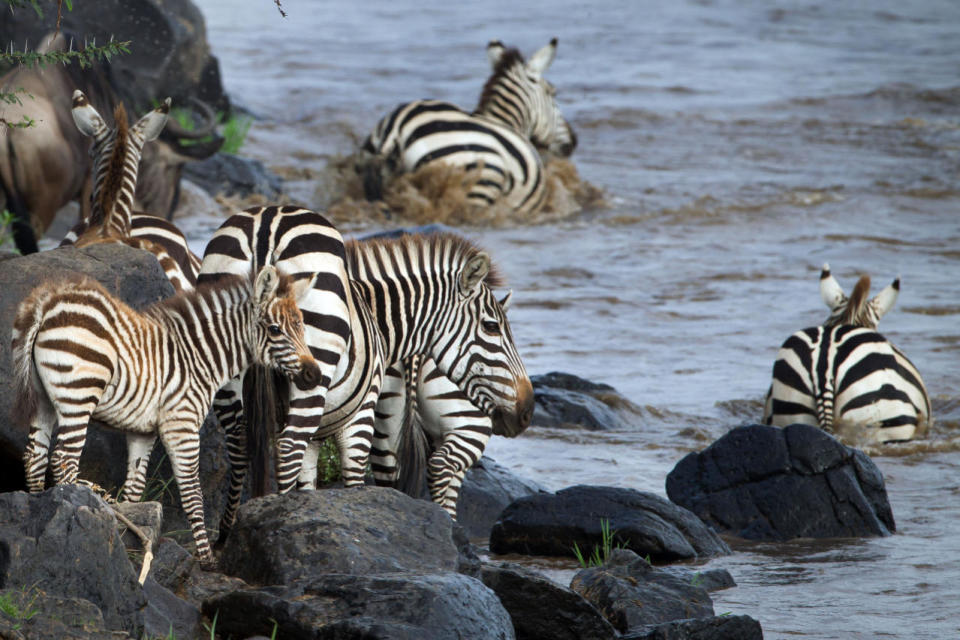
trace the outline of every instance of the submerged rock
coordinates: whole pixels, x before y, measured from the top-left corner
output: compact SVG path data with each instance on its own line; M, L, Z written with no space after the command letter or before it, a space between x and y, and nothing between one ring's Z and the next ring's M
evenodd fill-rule
M536 404L531 426L566 428L582 428L590 430L626 430L634 427L638 419L634 405L609 385L594 383L568 373L552 372L547 374L531 376Z
M607 521L613 536L613 546L621 546L658 561L722 555L730 552L726 544L693 514L656 495L631 489L580 485L561 490L555 494L544 493L521 498L506 508L490 534L490 550L495 553L515 552L524 554L574 556L574 544L586 555L603 543L602 521Z
M571 588L597 607L619 632L633 631L645 626L681 619L710 617L714 615L712 600L706 590L674 575L657 569L631 551L621 549L614 551L603 566L584 569L577 573L571 582Z
M218 153L204 160L187 164L184 168L184 177L196 184L213 196L220 195L246 197L255 194L263 195L269 199L275 199L281 194L283 186L282 181L278 176L266 169L260 161L225 153Z
M651 626L620 636L620 640L763 640L762 627L758 621L746 615L722 615L713 617L678 620Z
M733 429L701 452L688 454L667 476L666 489L672 501L692 511L710 525L743 538L757 540L785 540L800 537L886 536L895 531L894 519L887 497L881 472L863 452L844 445L825 432L813 426L794 424L782 429L758 424Z
M522 497L547 492L542 486L531 480L517 476L488 457L482 457L466 473L457 505L457 521L471 538L479 538L488 539L492 528L502 512L510 503Z

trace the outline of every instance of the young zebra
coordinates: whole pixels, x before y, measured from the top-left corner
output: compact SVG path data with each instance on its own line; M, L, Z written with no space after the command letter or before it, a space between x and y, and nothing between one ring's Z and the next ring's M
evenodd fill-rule
M316 276L295 281L268 265L252 281L249 276L222 279L219 283L168 299L137 313L108 293L99 283L85 277L40 285L19 305L14 324L12 348L19 402L12 415L30 422L29 442L24 456L28 488L34 492L43 490L51 433L60 426L51 461L56 484L76 482L88 424L91 417L133 436L129 458L149 458L149 450L159 435L169 456L201 561L212 562L204 521L199 478L199 430L217 390L253 362L275 367L307 387L318 381L319 369L304 341L302 315L297 304L313 286Z
M928 427L931 415L929 397L919 373L903 352L876 331L878 321L895 303L899 290L899 278L873 298L869 300L870 278L862 275L848 299L825 263L821 273L820 288L823 301L830 309L830 315L824 325L799 331L786 340L780 349L773 370L773 380L765 402L763 423L778 426L799 423L817 425L830 432L853 428L879 443L908 440Z
M471 170L479 169L479 178L468 193L469 202L481 208L502 201L512 210L520 214L534 213L542 206L545 194L542 161L538 149L568 157L576 147L576 136L568 122L563 118L555 99L556 89L542 76L555 58L557 42L555 38L525 62L518 50L505 48L499 41L491 41L486 49L494 71L483 88L478 107L470 114L449 103L432 100L422 100L401 104L379 122L364 144L362 149L382 159L390 172L412 172L429 163L439 163ZM380 199L378 179L367 180L368 199Z
M81 91L77 90L73 96L72 114L79 131L93 138L92 150L94 173L91 216L76 225L61 242L61 246L74 245L80 247L100 242L118 242L153 252L177 293L195 288L200 261L189 249L185 237L175 225L155 216L132 212L141 152L145 143L156 138L166 124L170 103L169 99L132 126L128 126L126 110L119 104L114 113L115 128L111 129Z

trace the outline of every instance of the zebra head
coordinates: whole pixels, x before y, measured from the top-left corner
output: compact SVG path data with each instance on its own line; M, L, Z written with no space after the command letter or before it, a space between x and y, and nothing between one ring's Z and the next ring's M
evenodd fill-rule
M270 264L261 269L255 281L253 299L257 315L254 330L255 359L258 364L275 367L287 375L300 389L309 389L320 381L320 369L306 342L304 333L303 316L298 304L315 285L317 274L310 278L297 280L279 272Z
M495 432L515 435L524 430L531 421L534 405L533 387L516 348L506 314L511 297L509 293L499 301L491 289L501 283L488 254L463 242L465 250L458 261L451 313L435 330L433 356L439 367L468 396L475 406L492 418Z
M553 38L550 43L534 53L529 61L525 61L517 49L507 48L498 40L491 41L487 47L487 54L494 71L484 86L478 106L474 113L497 120L526 135L535 147L563 157L571 156L577 144L577 137L569 122L564 118L556 101L556 88L543 77L556 55L557 39Z
M875 330L881 317L885 315L894 305L899 293L900 281L898 277L873 298L868 300L870 288L870 278L866 275L862 275L848 298L832 274L828 264L824 263L820 277L820 286L821 298L831 311L823 326L832 326L842 324L857 326Z

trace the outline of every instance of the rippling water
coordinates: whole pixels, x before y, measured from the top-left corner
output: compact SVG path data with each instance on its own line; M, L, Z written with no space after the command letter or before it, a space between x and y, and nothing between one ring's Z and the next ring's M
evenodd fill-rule
M958 275L960 271L960 37L960 4L953 2L792 3L784 9L749 1L550 3L482 3L396 2L387 6L284 0L285 21L268 2L200 1L227 88L238 102L260 116L243 151L285 176L292 200L327 209L345 190L331 164L348 156L381 115L400 101L424 97L445 99L472 109L488 70L483 46L496 37L529 53L557 35L561 44L549 76L581 141L573 160L584 180L603 189L605 204L547 224L467 227L463 231L491 250L516 291L512 327L531 373L564 370L614 385L642 408L633 431L605 434L536 430L516 440L497 439L488 450L497 460L554 489L577 482L628 486L663 494L665 475L686 452L702 448L735 424L758 419L776 349L790 333L827 317L818 292L819 266L827 261L848 290L862 271L873 275L876 290L900 274L903 284L898 306L881 322L880 330L905 350L926 378L937 421L927 441L871 451L885 475L899 533L886 539L754 544L733 541L736 554L709 563L730 569L741 586L714 595L717 611L749 614L761 620L768 638L945 638L960 635L960 396ZM181 219L199 249L220 218L196 213ZM387 227L383 219L366 216L337 221L347 231Z

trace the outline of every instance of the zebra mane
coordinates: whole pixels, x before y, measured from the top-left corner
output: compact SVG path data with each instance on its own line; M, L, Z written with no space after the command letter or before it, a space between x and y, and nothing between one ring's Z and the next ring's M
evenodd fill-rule
M108 215L115 215L117 196L122 186L129 131L128 119L126 110L122 104L118 104L114 111L114 117L115 125L113 145L110 156L106 161L103 177L105 182L100 186L94 208L91 214L90 226L103 224L103 229L107 229ZM95 178L99 172L99 167L94 167Z
M358 260L362 254L375 254L378 247L390 252L398 248L404 253L412 256L441 253L454 256L454 263L460 265L466 264L470 259L484 250L464 237L454 233L443 232L426 234L407 234L393 238L372 238L364 240L351 239L344 242L349 272L356 273ZM491 289L506 287L506 280L497 266L491 261L490 268L483 282Z
M844 306L833 313L828 321L829 325L849 325L870 327L871 323L868 317L868 299L871 283L869 275L863 275L859 279Z
M482 90L479 101L474 113L482 111L493 98L496 94L495 88L505 76L506 77L514 66L525 64L525 60L520 52L517 48L509 48L504 51L496 65L493 72L486 82Z

